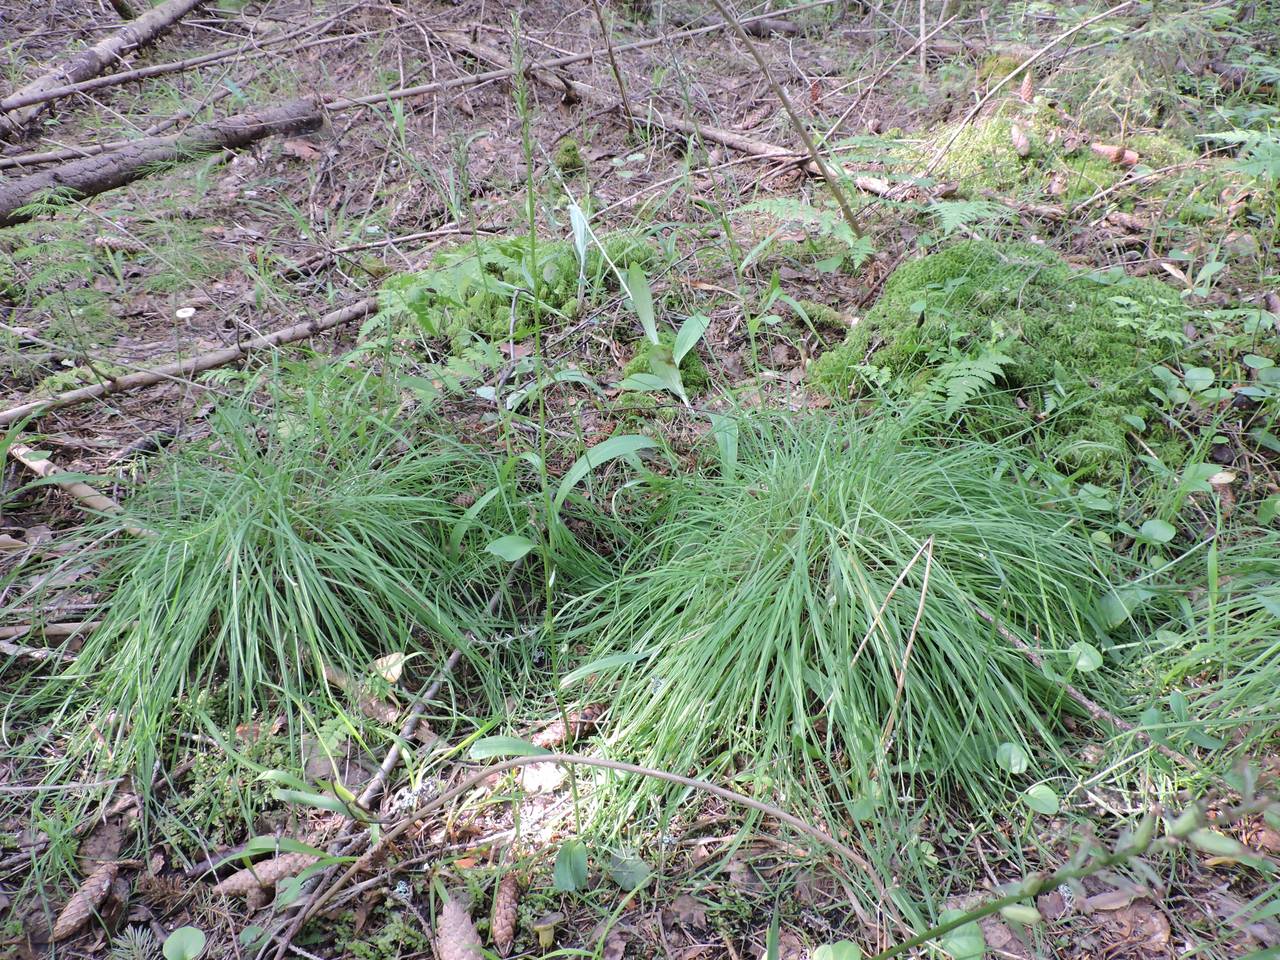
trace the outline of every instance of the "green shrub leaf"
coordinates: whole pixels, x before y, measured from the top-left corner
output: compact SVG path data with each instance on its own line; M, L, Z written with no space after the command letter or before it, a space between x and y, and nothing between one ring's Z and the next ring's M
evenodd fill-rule
M588 878L587 852L584 844L578 839L570 839L563 842L557 854L553 872L553 885L558 892L574 892L585 886Z
M1018 775L1026 771L1029 765L1029 758L1025 749L1020 745L1010 742L1003 742L997 748L995 756L997 765L1002 769L1011 774Z
M1086 673L1095 671L1102 665L1103 659L1101 654L1096 647L1091 644L1082 641L1074 644L1067 650L1072 666L1077 672Z
M512 534L494 540L486 546L486 551L508 562L514 562L524 557L538 545L524 536Z
M1061 807L1058 795L1052 788L1045 784L1038 784L1028 789L1023 795L1024 802L1034 811L1045 815L1052 815L1057 813Z
M206 943L206 936L201 930L192 926L184 926L174 930L165 940L162 950L165 960L195 960L204 950Z
M1149 543L1158 544L1168 543L1176 535L1176 530L1173 525L1164 520L1157 518L1153 518L1144 522L1138 532L1139 538Z
M942 948L953 960L981 960L985 953L986 943L982 930L976 922L969 922L943 935L939 941ZM963 915L964 911L956 909L943 911L939 918L939 924L950 922Z
M821 945L813 952L812 960L861 960L864 956L863 952L857 944L849 941L838 941L834 943Z

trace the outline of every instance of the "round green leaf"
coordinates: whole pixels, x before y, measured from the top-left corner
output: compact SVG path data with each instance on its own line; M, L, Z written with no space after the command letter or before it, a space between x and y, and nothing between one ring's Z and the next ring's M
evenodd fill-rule
M1072 666L1077 672L1086 673L1096 671L1102 664L1103 658L1100 652L1091 644L1082 641L1074 644L1067 651L1071 659Z
M1153 518L1144 522L1139 530L1139 537L1143 540L1151 543L1162 544L1169 542L1177 532L1171 523L1157 518Z
M194 960L203 952L206 942L206 935L198 928L191 926L185 926L174 930L164 942L162 952L166 960Z
M510 562L514 562L522 558L535 548L536 544L523 536L512 534L497 539L487 545L486 551Z
M1055 791L1046 784L1037 784L1023 793L1023 801L1034 811L1046 815L1054 815L1060 810L1060 801Z
M1014 775L1018 775L1026 771L1029 765L1029 756L1023 747L1012 742L1004 742L997 747L995 758L997 765L1003 770Z
M981 929L976 922L969 922L941 936L939 942L943 950L954 960L982 960L985 953L985 939ZM949 922L963 915L964 911L953 909L943 912L939 917L940 924Z

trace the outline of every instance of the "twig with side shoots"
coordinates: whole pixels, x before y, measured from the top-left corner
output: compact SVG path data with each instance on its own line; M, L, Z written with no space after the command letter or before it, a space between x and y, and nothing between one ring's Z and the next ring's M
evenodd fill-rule
M863 871L884 901L883 909L900 922L887 891L871 864L859 853L823 831L772 805L704 781L634 764L583 755L550 753L533 756L517 757L490 765L462 781L453 788L415 809L384 834L384 842L394 841L425 817L456 799L493 775L537 763L575 764L654 778L710 794L726 801L752 809L781 821L843 857ZM318 913L356 874L358 868L353 864L335 883L315 897L303 916L304 920ZM870 920L861 909L855 906L861 920L869 924Z
M939 148L926 169L925 174L930 174L938 165L964 129L998 93L1016 77L1024 75L1026 70L1054 48L1088 26L1108 18L1122 10L1133 5L1134 0L1124 0L1122 2L1101 13L1087 19L1058 35L1024 60L1013 70L991 88L986 95L977 102L956 127L949 138Z
M862 237L862 231L841 185L821 155L804 122L795 109L788 96L772 75L764 58L741 24L734 16L722 0L711 0L712 4L720 15L732 26L739 39L746 47L759 68L762 76L782 105L792 122L793 127L806 149L812 162L817 168L826 183L854 237Z
M1080 859L1052 873L1034 873L1006 887L1001 895L874 955L868 960L887 960L933 941L947 933L1001 911L1007 911L1008 920L1026 925L1042 920L1036 908L1025 902L1064 884L1092 876L1155 850L1172 851L1188 844L1213 855L1239 860L1250 859L1261 861L1266 859L1232 838L1206 828L1203 814L1199 807L1192 807L1166 825L1166 835L1157 839L1155 833L1160 818L1157 811L1149 812L1132 832L1126 833L1112 851L1090 853L1087 848L1081 850ZM1245 803L1221 813L1215 823L1233 823L1264 812L1280 812L1280 804L1264 798L1246 798Z
M377 311L377 298L366 298L315 319L304 321L273 333L252 338L238 344L153 368L141 370L102 382L70 390L47 399L32 401L0 412L0 427L6 427L27 416L38 416L48 411L115 393L131 391L167 380L182 380L194 374L231 363L258 349L273 347L301 340L327 330L365 317Z

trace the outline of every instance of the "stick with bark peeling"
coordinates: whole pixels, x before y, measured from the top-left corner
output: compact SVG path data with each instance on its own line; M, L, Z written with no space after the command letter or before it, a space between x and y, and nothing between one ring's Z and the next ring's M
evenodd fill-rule
M82 199L128 184L163 166L228 149L237 149L272 135L304 132L318 128L324 120L319 103L311 99L301 99L276 107L236 115L195 127L180 135L141 142L101 155L68 162L52 169L0 184L0 227L30 220L29 206L51 195Z
M187 378L194 374L231 363L258 349L273 347L300 340L335 327L369 316L377 310L377 298L366 298L318 318L302 322L270 334L249 339L235 345L160 366L150 370L142 370L99 383L77 388L48 399L28 402L0 413L0 428L6 427L26 417L110 394L135 390L167 380Z
M63 64L15 91L14 97L29 96L50 89L80 82L100 74L117 63L127 54L150 43L170 29L189 13L207 0L166 0L104 39L73 56ZM0 114L0 139L19 135L48 106L43 101Z

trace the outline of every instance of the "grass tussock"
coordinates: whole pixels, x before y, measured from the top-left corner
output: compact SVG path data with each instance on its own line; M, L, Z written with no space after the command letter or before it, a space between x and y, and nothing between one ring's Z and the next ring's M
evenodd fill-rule
M344 699L323 681L326 668L376 683L371 661L388 653L440 652L460 645L479 658L466 633L486 636L486 605L503 580L502 564L482 546L512 526L510 486L492 460L437 432L425 416L394 419L394 394L311 371L311 380L282 380L213 414L210 435L168 458L127 503L127 523L144 529L145 537L110 536L120 520L104 520L87 530L83 555L97 570L88 588L103 604L91 618L103 620L65 671L38 681L32 702L62 731L79 730L72 754L93 750L116 763L147 762L178 728L208 718L224 729L275 710L297 715L329 697ZM495 487L478 512L467 507Z
M806 782L819 792L861 793L889 774L947 793L989 798L1009 785L995 755L1009 741L1033 757L1030 774L1045 774L1065 761L1059 720L1068 708L1060 678L1068 678L1108 700L1109 681L1075 671L1082 645L1103 646L1106 634L1093 609L1108 580L1107 557L1092 543L1072 507L1019 480L1017 453L982 443L931 444L915 439L913 419L882 415L860 420L847 415L799 418L757 415L739 422L733 442L723 429L721 471L671 480L661 517L615 583L566 608L559 625L574 641L593 647L596 657L566 679L570 684L590 679L609 692L615 711L609 730L611 747L659 767L786 787ZM1050 679L982 618L981 609L1039 652L1058 679Z

